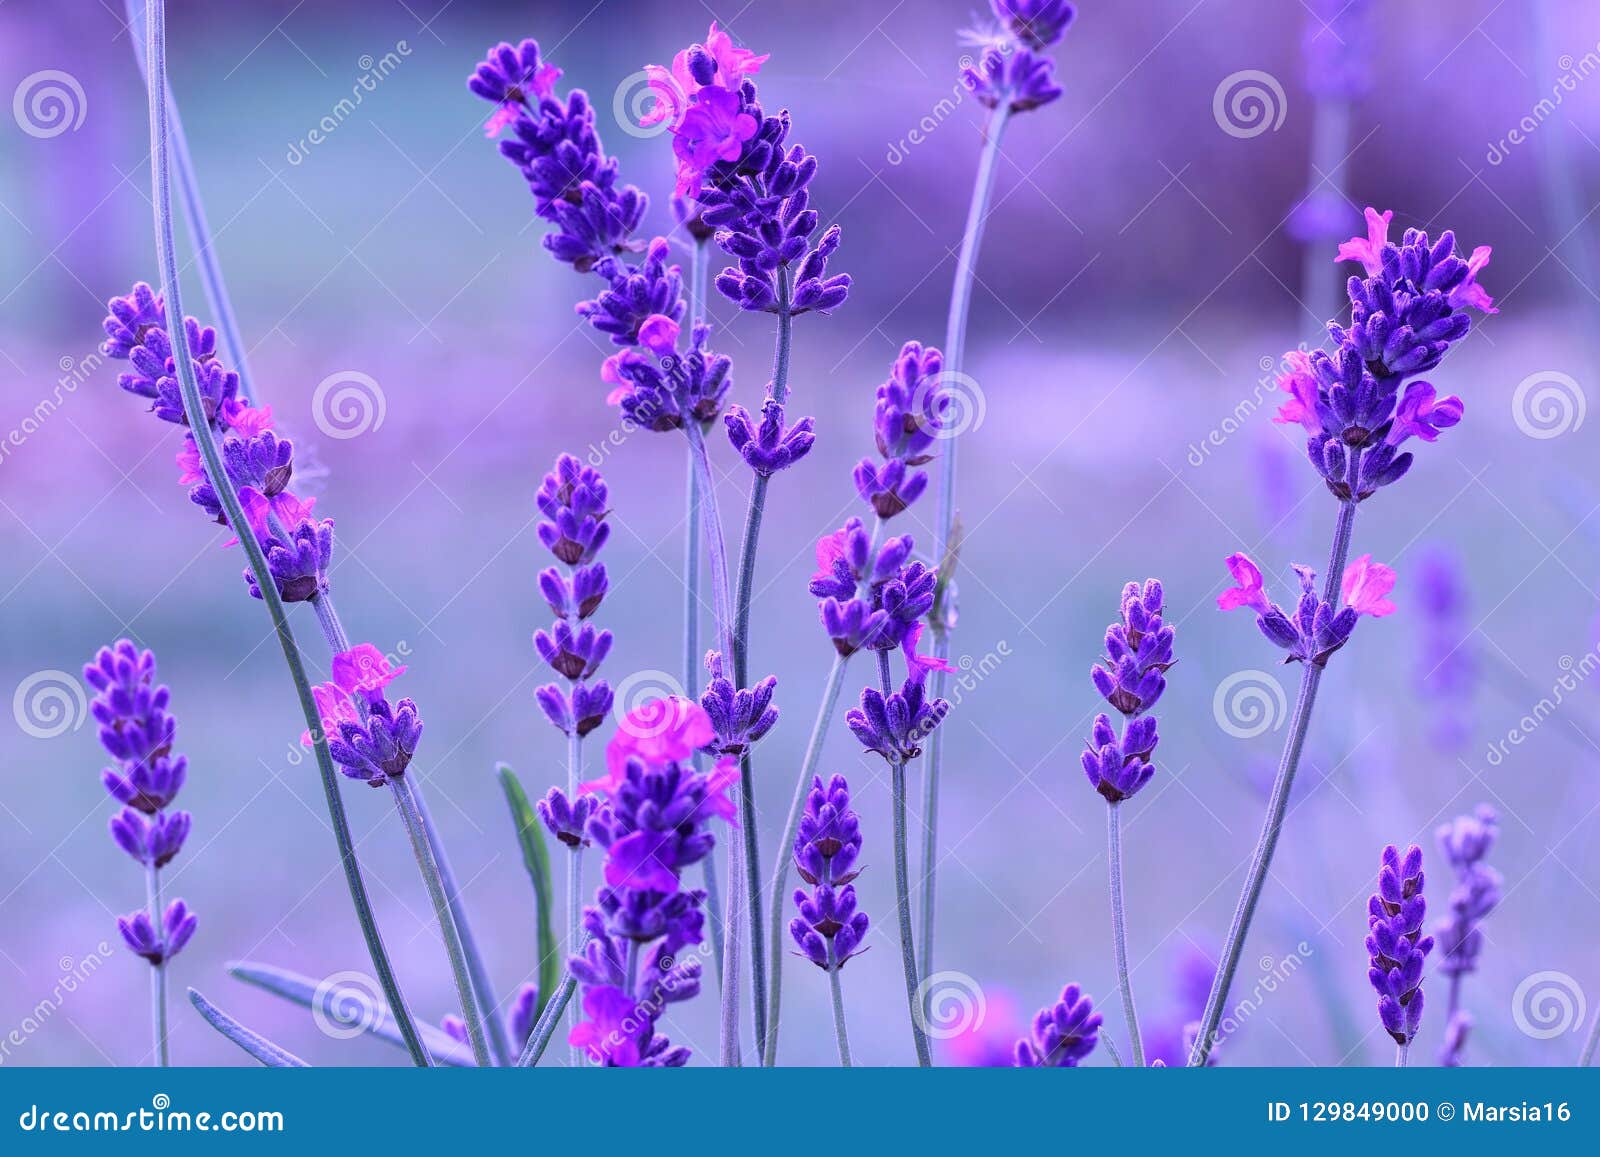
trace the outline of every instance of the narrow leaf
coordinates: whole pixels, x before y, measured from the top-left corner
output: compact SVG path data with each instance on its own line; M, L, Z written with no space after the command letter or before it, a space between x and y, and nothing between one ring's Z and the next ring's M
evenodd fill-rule
M351 985L330 984L284 969L248 961L230 963L226 970L237 979L310 1010L319 1021L324 1020L339 1029L357 1028L389 1043L405 1047L405 1043L389 1010L374 994L363 993L363 1000L369 1000L353 1023L348 1006ZM443 1032L431 1026L419 1023L418 1027L429 1052L438 1062L460 1067L474 1067L474 1060L466 1048Z
M309 1067L305 1061L246 1027L213 1004L194 988L189 988L188 993L191 1003L214 1028L266 1067Z
M561 971L558 948L552 925L553 904L550 860L542 826L517 776L507 764L497 764L497 770L513 820L523 859L535 892L536 904L539 1002L536 1016L541 1015L554 994Z

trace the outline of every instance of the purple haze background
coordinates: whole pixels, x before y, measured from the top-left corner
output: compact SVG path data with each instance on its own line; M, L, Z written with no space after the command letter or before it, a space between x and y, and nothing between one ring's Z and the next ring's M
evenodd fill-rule
M767 862L831 653L805 589L815 538L857 510L848 467L869 448L872 392L904 339L939 343L982 117L955 85L968 3L535 4L343 2L171 7L171 72L262 396L325 470L319 500L342 534L334 576L352 635L404 653L428 729L418 757L503 999L534 972L533 902L491 768L505 758L534 792L561 778L562 740L536 712L531 631L542 624L532 493L557 452L601 453L614 501L611 679L678 668L683 461L678 440L639 434L616 446L596 367L607 350L571 310L592 284L545 258L524 184L487 141L463 79L491 42L530 35L599 106L601 131L667 231L668 145L618 130L610 98L624 77L703 36L713 16L770 60L760 82L822 164L813 202L845 231L834 267L856 277L845 309L798 322L792 413L817 415L817 449L774 486L762 552L752 670L777 674L783 719L756 758ZM960 503L968 530L956 653L985 672L949 719L937 968L974 977L992 1033L1079 981L1102 1002L1119 1043L1099 801L1076 760L1097 700L1086 676L1127 578L1163 578L1181 655L1163 702L1160 771L1125 820L1132 965L1148 1029L1183 1018L1194 953L1216 951L1257 829L1281 731L1239 739L1219 725L1212 699L1234 672L1268 671L1290 695L1295 681L1245 617L1216 613L1224 554L1246 548L1284 582L1291 560L1321 565L1335 508L1257 382L1335 303L1299 304L1303 253L1282 222L1306 187L1311 105L1301 81L1302 5L1165 0L1127 7L1087 0L1058 57L1066 96L1008 133L973 313L968 364L986 408L963 444ZM1535 111L1556 76L1600 52L1600 14L1580 2L1527 5L1385 5L1376 48L1380 93L1354 109L1349 196L1496 251L1483 280L1501 306L1431 378L1468 409L1404 484L1364 508L1356 548L1398 568L1400 615L1368 624L1328 674L1285 836L1233 993L1253 1007L1222 1050L1223 1063L1369 1063L1388 1059L1364 970L1365 903L1383 843L1421 842L1444 893L1433 827L1483 801L1499 808L1505 896L1464 999L1477 1018L1472 1063L1572 1063L1579 1036L1519 1031L1512 1005L1536 973L1559 972L1600 1005L1598 697L1587 684L1500 759L1488 751L1593 650L1600 505L1586 426L1534 438L1513 397L1530 376L1567 374L1579 403L1593 380L1600 299L1587 283L1600 193L1600 78L1584 77L1547 116ZM100 644L126 634L157 651L189 760L194 833L170 878L202 923L174 970L173 1056L181 1063L244 1061L180 999L189 984L315 1063L400 1063L404 1055L372 1040L330 1040L303 1014L227 978L224 963L246 957L320 976L366 969L292 696L265 616L173 477L177 441L93 363L104 299L154 275L143 98L118 5L19 2L0 8L0 96L44 68L71 72L86 95L81 126L45 139L0 123L0 553L0 693L50 669L75 672ZM110 844L93 726L37 738L15 712L0 728L0 1034L21 1031L4 1064L133 1064L147 1060L144 966L118 946L112 916L141 902L139 872ZM821 767L850 774L867 839L861 890L875 945L844 973L858 1064L911 1059L894 933L886 777L837 722ZM417 1013L434 1022L454 1005L445 956L388 801L349 784L345 792L384 930ZM1417 564L1436 543L1468 564L1466 638L1484 672L1460 751L1435 745L1422 696ZM793 958L786 967L784 1060L831 1064L824 978ZM1246 68L1269 72L1285 93L1283 124L1247 139L1225 133L1212 113L1218 83ZM385 399L382 424L352 439L323 436L312 416L316 384L347 370L371 376ZM735 401L756 398L770 366L770 323L718 305L719 348L735 357ZM404 41L402 61L320 145L288 155L367 68ZM666 1018L673 1040L714 1053L716 1000L707 994ZM713 443L731 535L748 475L720 437ZM106 942L110 959L65 997L58 980ZM1416 1055L1431 1062L1444 1026L1441 990ZM1526 116L1538 126L1494 164L1487 155ZM901 529L931 541L931 499Z

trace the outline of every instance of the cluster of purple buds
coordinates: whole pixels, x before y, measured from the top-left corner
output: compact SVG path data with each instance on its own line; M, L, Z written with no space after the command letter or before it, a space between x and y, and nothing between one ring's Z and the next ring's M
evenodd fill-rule
M586 804L585 838L605 848L604 882L583 918L590 939L569 966L585 989L582 1004L585 1016L568 1038L599 1064L610 1066L678 1066L688 1062L688 1049L674 1048L654 1027L667 1005L693 997L700 989L700 961L684 952L703 943L705 892L683 888L682 871L710 855L716 842L709 825L714 816L733 821L734 809L725 792L739 775L733 759L722 759L708 774L695 771L689 759L715 737L710 719L698 705L675 699L663 710L638 710L625 719L606 751L607 775L582 787L605 795L604 803Z
M1499 873L1483 862L1493 847L1498 833L1498 816L1489 805L1480 805L1472 815L1463 815L1437 829L1435 840L1456 873L1456 884L1449 895L1447 914L1435 923L1434 932L1441 951L1439 970L1456 985L1463 976L1475 971L1484 938L1479 924L1501 901L1503 881ZM1459 1066L1472 1021L1464 1010L1454 1009L1446 1031L1446 1043L1440 1057L1441 1064L1450 1067Z
M808 588L811 594L819 599L819 613L824 626L840 655L848 656L861 649L890 650L900 645L901 639L876 593L886 584L900 575L915 547L911 536L892 537L874 551L871 536L860 518L851 518L838 530L819 539L816 550L817 570L811 577Z
M1069 984L1063 989L1060 999L1053 1005L1039 1010L1033 1021L1031 1035L1018 1041L1015 1047L1015 1066L1020 1067L1076 1067L1094 1051L1103 1017L1094 1010L1093 1001L1075 984Z
M942 391L943 357L939 350L914 341L905 343L890 372L889 379L877 387L873 432L882 464L863 457L852 474L860 497L871 506L880 518L887 519L902 512L924 492L928 481L926 472L918 468L932 460L932 446L942 433L941 423L951 398Z
M705 664L711 679L699 702L710 721L715 737L711 750L715 755L742 756L774 727L779 717L778 708L771 703L777 683L776 676L767 676L750 688L736 688L726 672L727 665L721 652L713 651L707 653Z
M153 873L176 857L190 829L191 818L188 812L169 810L186 780L186 759L172 751L176 721L168 714L169 688L156 683L155 655L125 639L102 649L84 669L84 679L96 693L90 709L99 726L100 742L115 763L102 771L102 782L108 792L124 809L110 821L110 832L117 845ZM162 914L142 910L116 919L120 932L130 950L157 966L177 955L192 936L198 920L181 899L175 899Z
M678 53L670 70L653 64L645 70L656 101L642 123L669 122L678 172L677 197L698 202L698 228L711 231L719 247L738 262L715 277L718 290L744 310L797 314L830 311L847 300L850 276L827 274L827 262L841 241L838 226L829 227L812 243L821 219L809 203L809 186L817 171L817 160L800 145L787 143L791 120L787 111L767 117L759 104L753 76L768 58L737 46L714 22L705 41Z
M1097 714L1081 762L1090 784L1113 805L1133 796L1154 776L1152 756L1158 741L1156 717L1147 714L1166 688L1165 673L1173 664L1174 629L1163 621L1164 593L1160 581L1151 578L1142 585L1132 581L1124 587L1119 621L1109 626L1105 638L1106 658L1091 669L1091 678L1097 690L1126 720L1121 736L1106 713Z
M1059 43L1076 16L1075 7L1064 0L990 0L991 11L1000 24L997 32L974 32L969 38L984 48L980 59L962 69L961 81L983 106L992 109L1005 105L1010 112L1022 112L1051 103L1063 94L1054 79L1054 60L1039 54Z
M1244 553L1236 553L1224 561L1236 585L1219 595L1216 603L1224 611L1246 606L1256 613L1258 627L1266 638L1287 653L1285 662L1299 661L1324 666L1331 655L1349 642L1361 613L1380 618L1395 612L1395 604L1387 598L1398 577L1392 568L1373 561L1369 553L1348 564L1341 579L1341 606L1335 607L1319 594L1316 573L1308 567L1295 565L1301 588L1300 598L1291 615L1266 596L1261 569Z
M330 681L312 688L330 755L343 774L377 788L404 774L414 755L423 727L415 702L406 697L391 705L384 688L408 669L404 666L397 667L372 643L361 643L332 657ZM309 747L313 739L308 731L301 741Z
M224 368L216 356L216 331L186 317L185 328L193 366L211 431L219 438L224 469L241 502L251 531L260 545L280 597L286 602L309 601L326 591L333 546L333 522L313 517L314 500L302 500L288 490L293 474L293 445L274 431L270 407L254 408L240 395L238 375ZM109 300L102 351L109 357L128 360L134 369L118 376L124 390L152 400L156 417L187 427L163 299L142 281L126 296ZM208 478L193 431L186 431L183 450L177 455L180 484L191 485L190 499L215 521L226 524L215 482ZM253 597L262 597L253 572L246 570L244 578Z
M871 685L863 689L859 704L846 712L846 723L864 749L878 754L892 765L903 765L921 754L921 745L943 721L951 706L946 700L928 697L926 693L926 675L928 668L914 666L899 691L886 693Z
M632 236L645 214L649 200L637 187L619 183L616 160L606 155L595 128L595 112L583 90L574 88L563 102L553 92L562 72L541 59L538 43L528 38L515 46L504 42L491 49L466 83L473 93L496 107L484 128L491 139L509 127L512 136L499 142L500 151L521 171L535 199L535 213L554 227L542 242L552 256L582 272L633 248Z
M639 428L660 432L682 428L691 421L704 430L715 420L733 383L730 377L731 359L708 350L709 327L703 324L693 327L688 353L677 352L678 325L663 315L648 320L641 329L641 349L629 349L609 360L601 376L617 385L611 396L627 419Z
M786 427L784 406L769 396L763 403L761 420L757 421L740 405L731 406L724 419L731 444L757 475L768 476L794 465L808 453L815 441L814 418L807 416Z
M856 892L852 883L860 871L855 867L863 843L857 814L852 810L848 784L843 776L836 775L825 785L820 776L814 777L796 835L792 854L798 874L813 890L796 889L793 897L800 916L790 923L791 934L804 956L826 972L841 969L847 960L861 951L871 922L865 912L858 910Z
M1427 380L1406 380L1437 367L1451 347L1466 337L1472 325L1467 309L1496 313L1492 298L1475 280L1490 259L1491 247L1480 246L1467 258L1456 257L1454 233L1447 231L1434 242L1426 232L1408 228L1398 246L1387 241L1392 212L1366 209L1367 237L1355 237L1339 246L1336 261L1360 261L1367 276L1350 278L1351 325L1329 324L1336 350L1286 354L1289 371L1279 378L1280 388L1290 395L1276 421L1301 424L1308 435L1307 456L1339 501L1361 501L1403 477L1414 456L1401 448L1412 436L1429 443L1461 420L1465 408L1458 397L1442 397Z
M536 985L526 982L519 989L506 1013L506 1022L512 1047L519 1051L524 1048L535 1027L540 1006L540 991ZM440 1027L451 1039L464 1046L469 1045L470 1038L465 1022L461 1017L451 1014L442 1018Z
M535 500L543 517L537 528L538 538L563 566L548 568L539 575L540 590L556 619L550 631L538 630L533 639L540 657L569 685L548 684L535 690L536 699L549 721L565 734L584 736L599 726L612 706L613 695L605 680L592 681L613 640L609 631L597 630L585 621L600 607L608 588L605 566L594 560L609 537L606 484L598 472L563 453L543 482Z
M1403 856L1393 844L1384 849L1377 890L1369 899L1367 948L1370 957L1369 980L1379 996L1377 1008L1381 1024L1399 1046L1409 1046L1419 1028L1424 1005L1422 979L1425 960L1435 941L1422 932L1426 909L1421 849L1413 844Z

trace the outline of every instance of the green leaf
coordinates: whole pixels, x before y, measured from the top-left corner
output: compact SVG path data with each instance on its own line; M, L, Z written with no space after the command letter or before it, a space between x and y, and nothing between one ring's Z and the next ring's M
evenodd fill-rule
M507 764L497 764L497 771L515 827L525 866L534 888L536 901L539 1000L536 1017L541 1014L555 992L561 971L558 948L552 925L553 904L551 866L543 828L517 776Z
M289 970L249 961L229 963L226 970L235 978L312 1011L317 1018L324 1018L336 1026L347 1026L351 1020L347 1003L351 989L359 991L366 997L357 974L346 974L348 983L336 984L317 980ZM418 1028L429 1052L440 1063L461 1067L473 1067L474 1059L466 1048L437 1028L419 1023ZM360 1029L387 1042L404 1047L405 1042L387 1006L377 1002L375 995L356 1022Z
M309 1067L305 1061L246 1027L213 1004L194 988L188 988L188 995L192 1004L213 1027L266 1067Z

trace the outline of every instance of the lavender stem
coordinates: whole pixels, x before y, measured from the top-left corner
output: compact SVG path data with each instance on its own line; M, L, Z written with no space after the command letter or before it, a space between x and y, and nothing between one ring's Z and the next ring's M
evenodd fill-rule
M896 903L902 954L902 963L914 1045L919 1067L931 1067L931 1055L925 1029L925 1016L920 1004L920 982L916 960L909 888L907 798L905 764L897 755L890 758ZM880 687L886 699L893 691L888 651L880 649L877 653Z
M170 1063L168 1039L167 995L167 976L165 960L151 965L151 997L152 1031L156 1067L167 1067ZM147 901L151 923L164 950L166 946L161 899L160 869L151 863L146 869Z
M1578 1062L1580 1067L1590 1067L1600 1044L1600 1012L1597 1012L1596 1018L1585 1043Z
M794 843L807 797L829 726L834 718L849 658L836 654L823 689L823 695L803 756L770 887L770 957L768 1030L762 1063L769 1068L775 1065L780 1022L782 975L783 894Z
M576 955L579 951L582 914L582 850L580 845L570 848L566 898L567 931L566 948L569 955ZM567 799L577 799L582 767L582 738L574 729L568 736L567 775ZM570 1063L575 1067L582 1062L582 1051L574 1045L571 1050ZM575 1007L568 1027L575 1027L578 1021L578 1011Z
M1267 814L1230 927L1189 1063L1193 1066L1204 1066L1210 1053L1253 916L1280 836L1294 779L1309 726L1323 668L1312 661L1303 664L1301 682L1284 750L1270 796ZM1353 531L1357 502L1353 496L1341 504L1325 579L1324 600L1331 603L1337 597ZM1349 478L1358 479L1360 452L1351 454Z
M1409 1044L1398 1044L1396 1050L1395 1068L1404 1068L1408 1066Z
M298 695L302 713L314 740L313 746L346 881L380 986L416 1065L433 1065L400 989L370 905L314 698L282 601L260 545L253 533L239 534L240 545L266 605ZM172 317L183 318L173 230L168 132L164 0L156 0L147 7L147 58L152 82L147 85L152 139L153 204L158 264L166 306ZM217 480L216 492L229 526L249 526L235 487L225 470L215 433L207 420L182 322L176 326L180 355L174 359L185 414L209 478Z
M692 448L686 457L686 496L684 582L683 683L685 694L691 695L700 682L702 655L699 634L702 536L699 485ZM715 856L708 856L701 862L714 967L719 987L724 967L724 937L722 905ZM688 291L691 325L707 320L706 301L709 261L706 238L694 238L693 243ZM697 751L692 762L696 770L702 770L703 761Z
M827 948L828 956L828 967L836 1038L841 1067L850 1068L852 1064L845 1017L840 970L833 941L829 939Z
M1132 1065L1137 1068L1145 1067L1144 1053L1132 989L1127 953L1123 879L1123 861L1119 802L1108 802L1108 857L1110 868L1110 890L1115 964L1130 1041Z
M493 996L494 991L482 953L477 944L454 871L420 788L415 786L413 792L419 815L441 877L440 882L448 901L452 917L461 940L482 1020L488 1029L490 1046L497 1065L509 1065L512 1053L510 1041ZM338 654L350 650L349 639L330 592L324 591L310 600L327 643L333 653Z
M989 115L952 288L944 351L944 378L959 383L963 371L968 323L977 262L992 198L1002 137L1010 115L1010 100L1001 100ZM939 728L929 738L928 759L924 777L923 818L920 957L925 970L932 971L936 904L937 836L939 788L943 754L944 728ZM955 528L955 487L958 437L945 439L936 513L933 558L935 567L954 569L948 556ZM942 594L932 619L934 655L948 661L951 649L943 603L949 596L951 575L941 575ZM944 698L946 673L936 669L932 675L932 699Z
M412 784L403 774L389 779L397 809L404 823L445 943L470 1044L478 1067L488 1067L492 1064L480 1007L462 949L460 936L441 880L437 861L420 816Z
M545 1052L556 1025L562 1017L574 993L577 981L571 972L567 971L558 990L547 1005L530 1035L528 1041L516 1063L516 1067L533 1067L537 1065Z
M762 890L757 867L760 862L756 818L752 756L748 749L740 756L740 795L746 894L750 922L752 995L755 1042L758 1055L765 1056L768 1033L766 966L762 917ZM736 592L733 648L734 686L740 689L749 685L749 628L758 545L770 475L757 473L753 479L745 525ZM786 402L792 341L791 274L786 264L776 270L778 331L775 345L773 377L767 396L780 403Z

